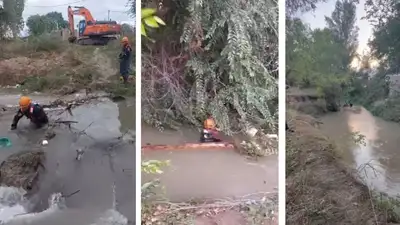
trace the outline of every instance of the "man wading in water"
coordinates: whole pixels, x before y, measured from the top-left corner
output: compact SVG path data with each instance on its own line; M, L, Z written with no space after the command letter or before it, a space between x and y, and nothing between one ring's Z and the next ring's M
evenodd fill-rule
M211 115L209 114L206 120L205 120L203 124L203 128L201 133L200 142L204 143L207 142L221 142L221 139L218 138L218 128L216 128L216 124L215 121Z
M36 128L40 128L44 125L48 123L48 118L45 112L42 107L38 104L36 103L32 103L31 99L30 98L26 96L22 96L19 101L19 107L20 107L16 115L14 116L13 121L11 127L12 130L15 130L20 119L24 116L26 116L31 122L32 123L36 125Z

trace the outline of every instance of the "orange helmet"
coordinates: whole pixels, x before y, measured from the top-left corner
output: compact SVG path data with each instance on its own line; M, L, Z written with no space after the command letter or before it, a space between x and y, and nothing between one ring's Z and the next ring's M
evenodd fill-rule
M121 39L121 43L124 43L125 44L129 42L128 36L127 38L126 36Z
M21 109L26 109L31 103L31 99L29 97L25 96L21 96L19 101L19 105Z
M203 125L205 129L215 129L215 125L216 127L214 119L210 118L209 118L204 121L204 125Z

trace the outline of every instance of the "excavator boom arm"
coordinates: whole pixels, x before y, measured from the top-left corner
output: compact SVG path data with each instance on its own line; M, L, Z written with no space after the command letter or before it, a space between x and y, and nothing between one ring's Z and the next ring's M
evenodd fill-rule
M84 7L79 6L70 6L69 8L71 7L72 15L80 15L84 17L87 23L88 22L95 22L95 21L92 15L89 10Z
M74 20L74 16L73 11L71 7L72 6L68 6L68 18L69 28L71 35L71 36L75 36Z

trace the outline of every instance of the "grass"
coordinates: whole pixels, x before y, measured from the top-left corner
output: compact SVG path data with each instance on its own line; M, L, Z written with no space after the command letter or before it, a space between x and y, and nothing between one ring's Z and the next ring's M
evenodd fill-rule
M386 224L389 222L400 222L399 217L399 200L392 197L379 198L383 195L372 190L363 183L358 172L341 163L340 155L338 153L337 145L328 138L322 134L318 127L318 121L311 116L300 114L292 111L288 111L287 115L289 126L294 132L287 132L286 151L286 182L287 184L286 195L287 224Z
M106 46L83 46L72 44L62 40L57 36L45 35L37 37L31 37L25 40L18 40L3 42L0 43L0 67L5 68L0 70L0 86L21 84L20 88L25 92L46 92L60 95L73 93L83 89L94 91L106 91L116 95L135 96L135 89L134 82L128 85L123 85L119 79L119 72L118 55L120 48L118 41L111 42ZM134 78L134 71L132 75Z

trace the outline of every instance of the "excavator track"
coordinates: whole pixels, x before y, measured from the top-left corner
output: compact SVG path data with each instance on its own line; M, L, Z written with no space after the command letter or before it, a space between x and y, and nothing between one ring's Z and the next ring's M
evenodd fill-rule
M76 41L77 44L82 45L102 45L100 46L106 45L111 41L116 40L116 38L114 37L93 37L89 38L79 39Z
M142 150L146 151L153 150L185 150L183 151L192 150L197 150L201 149L206 150L220 150L233 149L235 148L234 144L226 142L219 142L217 143L188 143L180 145L152 145L148 144L144 146L142 146Z

